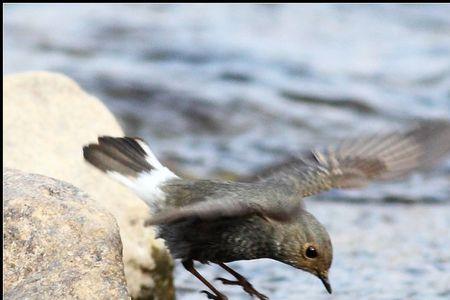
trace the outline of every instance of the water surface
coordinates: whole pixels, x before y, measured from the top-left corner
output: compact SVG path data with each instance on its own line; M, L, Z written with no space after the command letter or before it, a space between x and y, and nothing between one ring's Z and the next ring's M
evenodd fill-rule
M234 178L251 174L255 171L315 145L329 143L346 136L397 128L408 128L417 119L450 119L450 5L338 5L334 4L302 5L110 5L47 4L43 5L6 5L4 13L4 74L33 70L48 70L61 72L75 79L85 90L101 99L116 115L128 134L145 137L159 157L178 173L195 177ZM361 191L331 192L320 198L336 202L308 203L313 211L330 230L336 251L331 280L336 294L328 297L318 280L299 271L270 261L239 262L232 265L247 275L262 291L276 299L312 298L317 299L444 299L450 297L450 267L449 246L450 160L448 159L428 175L417 174L399 183L375 185ZM176 282L180 299L198 299L201 285L177 266ZM225 287L233 299L248 299L236 288ZM210 266L201 269L210 279L223 274ZM375 204L387 202L423 203L419 205ZM342 204L343 200L366 204Z

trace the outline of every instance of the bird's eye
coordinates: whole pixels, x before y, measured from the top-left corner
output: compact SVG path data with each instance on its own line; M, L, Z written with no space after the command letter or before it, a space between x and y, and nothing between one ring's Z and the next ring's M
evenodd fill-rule
M316 258L318 254L316 248L312 246L310 246L306 249L305 253L306 257L311 259Z

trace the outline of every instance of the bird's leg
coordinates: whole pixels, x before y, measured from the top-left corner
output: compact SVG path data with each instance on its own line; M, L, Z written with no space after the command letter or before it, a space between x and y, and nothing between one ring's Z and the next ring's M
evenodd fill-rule
M236 281L229 280L224 278L216 278L216 280L220 280L223 284L228 285L240 285L249 295L254 296L261 300L268 300L269 298L263 294L259 293L252 285L252 284L247 281L247 279L223 263L218 263L219 267L220 266L236 278Z
M213 293L204 290L202 291L201 292L206 294L209 299L218 300L227 300L228 298L217 290L214 286L203 277L194 267L194 265L193 260L185 260L181 262L185 269L195 276L197 278L210 289Z

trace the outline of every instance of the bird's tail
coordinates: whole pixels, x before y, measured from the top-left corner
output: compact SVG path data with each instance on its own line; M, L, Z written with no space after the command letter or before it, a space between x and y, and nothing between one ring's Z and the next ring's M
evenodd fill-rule
M160 189L165 183L178 177L159 162L148 146L143 140L138 138L122 137L119 138L106 136L98 137L98 142L83 147L83 153L85 160L97 168L130 188L141 198L151 206L164 197L164 192Z

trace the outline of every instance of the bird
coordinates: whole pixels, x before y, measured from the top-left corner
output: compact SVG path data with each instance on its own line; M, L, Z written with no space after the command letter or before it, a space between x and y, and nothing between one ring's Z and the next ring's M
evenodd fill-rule
M272 259L312 274L319 278L328 292L333 293L328 277L333 258L333 249L330 237L326 229L305 207L303 199L333 189L345 189L362 188L375 181L395 180L404 178L414 171L429 168L442 159L450 150L450 124L444 121L421 122L409 130L396 130L345 139L337 143L303 152L287 163L261 171L252 179L237 181L228 181L201 179L187 179L179 177L160 162L143 139L135 137L122 137L100 136L96 142L83 146L83 156L87 162L133 190L150 208L149 217L145 226L155 226L158 236L164 240L172 256L180 260L185 269L200 280L209 289L200 291L210 299L221 300L229 299L197 271L194 263L217 264L232 276L233 280L221 277L215 279L223 284L241 286L246 293L261 300L267 300L267 296L257 291L247 279L226 264L230 262L265 258Z

